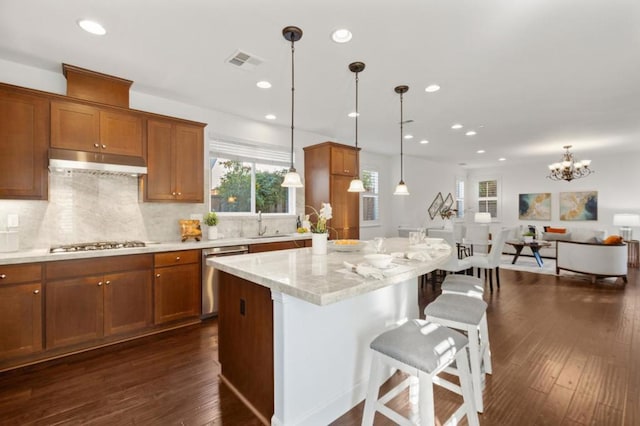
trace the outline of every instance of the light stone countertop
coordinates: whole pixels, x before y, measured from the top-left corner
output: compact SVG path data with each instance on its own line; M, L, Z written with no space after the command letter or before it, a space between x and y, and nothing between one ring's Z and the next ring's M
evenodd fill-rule
M146 242L146 247L112 249L103 250L62 253L49 253L49 249L35 249L0 253L0 265L4 265L79 259L138 254L153 253L182 250L204 249L208 248L241 245L246 245L284 241L311 239L311 233L304 234L293 233L265 237L227 238L212 240L202 240L198 242L192 239L182 242L178 241L170 242Z
M274 290L306 301L318 305L327 305L417 277L432 271L445 262L452 252L451 247L445 244L440 244L424 250L433 258L429 261L423 261L400 259L394 259L393 263L398 265L383 271L385 279L365 278L356 273L345 268L344 261L354 264L366 263L364 257L367 251L345 252L338 252L330 249L327 255L313 255L310 248L283 250L275 252L256 253L252 254L209 258L206 263L220 270ZM405 252L416 250L408 245L408 238L387 238L384 243L387 252Z

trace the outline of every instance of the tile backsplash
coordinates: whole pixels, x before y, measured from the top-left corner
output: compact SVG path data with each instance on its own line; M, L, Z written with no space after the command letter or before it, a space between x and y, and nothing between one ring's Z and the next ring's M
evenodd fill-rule
M204 214L208 206L203 203L141 203L138 198L138 179L131 176L100 175L72 172L51 172L49 176L49 201L0 200L0 230L6 229L8 214L18 214L20 219L19 234L19 250L47 248L53 245L104 240L134 240L167 242L180 240L179 219L189 219L192 214ZM221 216L218 227L219 231L225 238L251 236L256 235L258 227L255 215L241 216ZM295 231L295 217L274 218L264 215L262 224L267 226L267 233L290 233ZM207 235L206 226L202 226L205 240ZM299 205L296 211L302 211Z

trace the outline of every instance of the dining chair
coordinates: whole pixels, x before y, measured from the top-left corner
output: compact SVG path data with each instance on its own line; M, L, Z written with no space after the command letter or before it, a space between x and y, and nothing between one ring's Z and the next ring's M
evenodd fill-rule
M502 251L507 238L512 229L508 228L504 228L494 236L496 237L491 240L491 248L488 254L475 254L464 259L466 261L470 263L472 267L478 268L478 277L482 268L485 272L485 280L489 274L490 291L493 291L493 271L495 268L496 274L496 278L497 288L500 289L499 272L499 266L500 264Z
M466 226L465 235L463 239L463 244L471 246L471 254L476 255L487 254L489 250L489 225L483 224L471 224Z

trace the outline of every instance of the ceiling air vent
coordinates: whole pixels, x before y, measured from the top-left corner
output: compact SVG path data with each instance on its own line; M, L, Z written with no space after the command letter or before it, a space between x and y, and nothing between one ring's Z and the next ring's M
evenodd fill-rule
M228 58L226 62L235 66L241 69L250 71L255 69L259 65L264 62L261 58L251 54L237 50Z

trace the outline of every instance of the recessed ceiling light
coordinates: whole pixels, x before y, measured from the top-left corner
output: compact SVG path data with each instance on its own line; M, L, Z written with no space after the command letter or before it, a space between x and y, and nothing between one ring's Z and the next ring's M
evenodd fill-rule
M408 134L403 137L406 139L412 139L414 136L410 134Z
M347 29L337 29L332 33L331 37L334 42L339 43L345 43L349 42L352 38L352 33Z
M267 81L260 81L256 83L257 87L264 89L267 89L272 87L271 83Z
M456 123L451 126L451 129L458 130L456 129L460 129L464 126L462 124Z
M424 139L419 142L422 144L428 144L429 142L428 140Z
M506 158L502 157L497 160L499 161L506 161Z
M348 114L348 117L353 118L355 118L357 115L359 118L359 113L353 112L352 112Z
M468 131L464 134L467 136L473 136L477 134L475 131L471 130L469 131Z
M478 154L482 154L485 153L485 150L478 150L477 152Z
M265 114L265 119L270 120L275 120L277 117L273 114L267 114L266 116Z
M440 90L440 86L436 84L432 84L428 86L425 89L426 92L431 93L436 92Z
M95 35L106 35L106 30L100 23L89 20L83 19L76 22L85 31Z

